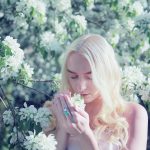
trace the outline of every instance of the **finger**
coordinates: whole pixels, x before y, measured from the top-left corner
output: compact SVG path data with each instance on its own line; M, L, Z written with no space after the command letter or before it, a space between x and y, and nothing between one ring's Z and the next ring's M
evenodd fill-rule
M65 119L63 114L62 105L61 107L60 97L58 96L56 96L54 102L53 101L54 105L54 109L56 110L54 110L57 115L58 118L59 116L58 120L59 118L63 121Z
M78 126L76 124L72 123L71 124L71 128L75 129L80 135L82 132Z
M78 108L80 107L75 106L75 111L76 111L82 116L85 118L89 117L88 113L82 109Z
M71 102L71 97L67 96L69 95L64 95L65 97L66 103L69 108L70 109L74 108L75 105Z
M61 100L60 101L62 106L63 112L65 116L66 117L70 119L71 120L72 120L72 116L71 112L68 107L66 103L66 101L64 95L61 95Z

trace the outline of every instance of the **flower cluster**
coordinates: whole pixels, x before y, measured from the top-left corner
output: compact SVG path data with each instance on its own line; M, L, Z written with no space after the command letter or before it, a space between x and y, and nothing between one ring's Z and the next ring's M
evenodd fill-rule
M52 1L54 9L55 7L57 11L61 12L66 11L71 8L71 0L55 0L57 1Z
M17 40L12 38L13 37L7 36L0 44L1 51L0 56L1 64L0 68L1 72L0 74L1 78L3 78L7 79L12 76L17 76L17 74L20 68L22 63L23 63L24 56L24 52L23 51L20 47L20 46L17 42Z
M1 42L0 43L0 63L1 61L0 70L0 77L5 80L9 79L10 78L15 78L19 80L25 80L26 78L26 82L27 84L28 80L32 78L33 70L28 64L24 63L24 53L22 49L20 48L20 44L17 43L17 40L9 36L8 36Z
M137 101L138 103L140 100L140 96L141 98L141 100L145 101L143 102L148 102L150 97L150 81L149 77L146 77L143 73L140 66L139 67L133 66L126 66L123 71L122 84L122 93L124 97L126 97L127 100Z
M134 90L139 88L143 83L144 81L145 83L145 76L142 72L141 69L135 66L126 66L123 71L123 75L122 82L123 82L122 84L122 88L125 94L126 93L131 94Z
M4 124L13 126L14 122L14 117L13 119L12 112L10 110L6 110L3 114L3 120Z
M25 18L23 19L29 18L27 19L31 20L33 16L33 21L34 19L35 23L41 24L45 23L47 19L46 16L46 5L43 1L39 0L22 0L18 2L17 2L16 6L16 10L18 13L18 14L22 13L24 14L19 16Z
M59 90L61 86L61 74L57 73L53 76L52 80L51 89L55 92Z
M52 115L50 111L46 108L41 108L37 109L32 105L31 104L28 108L26 103L25 102L24 105L25 107L20 109L18 114L19 114L21 122L23 120L30 121L34 121L36 125L39 124L40 124L40 126L43 130L43 128L47 128L50 125L51 121L51 117Z
M71 100L75 106L80 107L78 108L84 109L85 108L84 99L80 96L82 95L76 94L74 94L71 98Z
M74 16L73 14L71 17L72 19L70 23L70 25L73 31L73 29L75 29L77 33L81 34L86 30L87 26L87 22L84 16L78 15Z
M21 144L24 143L22 146L26 148L28 150L34 150L32 149L40 150L44 150L51 149L49 148L55 149L56 141L52 135L49 135L47 138L46 135L42 132L40 132L37 136L35 132L33 135L31 130L29 133L31 134L27 136L27 131L31 129L29 125L30 124L32 124L32 130L38 129L38 131L42 129L44 130L52 125L50 124L53 123L52 119L52 114L48 108L44 108L42 107L38 109L37 109L32 105L29 106L29 108L25 102L24 104L24 108L19 108L21 109L15 108L15 114L11 114L13 113L9 110L6 110L3 114L3 122L7 125L13 127L13 132L9 135L10 139L10 144L15 144L19 141ZM14 118L15 119L16 119L15 121L21 121L21 123L19 123L15 122L16 123L20 126L18 127L14 126ZM23 126L29 128L24 129Z
M150 78L149 76L147 80L145 81L148 81L144 83L141 87L141 89L139 89L139 95L141 95L141 99L145 102L147 103L148 102L149 104L150 98Z
M57 141L56 141L55 137L51 134L47 136L42 132L40 132L37 136L35 130L34 133L30 131L29 130L29 134L30 135L26 136L26 139L24 143L25 149L30 150L56 150Z

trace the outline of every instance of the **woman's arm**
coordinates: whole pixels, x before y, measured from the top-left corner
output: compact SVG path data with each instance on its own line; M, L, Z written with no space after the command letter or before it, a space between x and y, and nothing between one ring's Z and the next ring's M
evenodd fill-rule
M88 129L86 132L82 133L79 137L80 147L81 145L81 150L99 150L98 144L93 133L91 129Z
M68 139L68 135L63 129L58 127L56 130L56 134L57 146L57 150L67 150Z
M131 108L132 108L133 111L132 116L133 114L132 121L130 119L129 126L129 139L127 145L127 146L129 149L130 150L146 150L147 142L148 123L148 116L146 111L144 107L138 104L133 104Z

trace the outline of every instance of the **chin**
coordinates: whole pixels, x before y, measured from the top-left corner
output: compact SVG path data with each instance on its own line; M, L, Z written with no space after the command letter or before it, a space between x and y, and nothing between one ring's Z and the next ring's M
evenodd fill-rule
M84 98L84 103L87 104L92 102L94 100L91 98Z

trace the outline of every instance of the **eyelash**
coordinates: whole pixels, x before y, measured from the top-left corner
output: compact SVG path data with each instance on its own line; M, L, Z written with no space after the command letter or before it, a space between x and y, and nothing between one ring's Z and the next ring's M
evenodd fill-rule
M73 77L70 78L74 79L77 79L77 76ZM85 77L90 80L91 80L91 77Z

